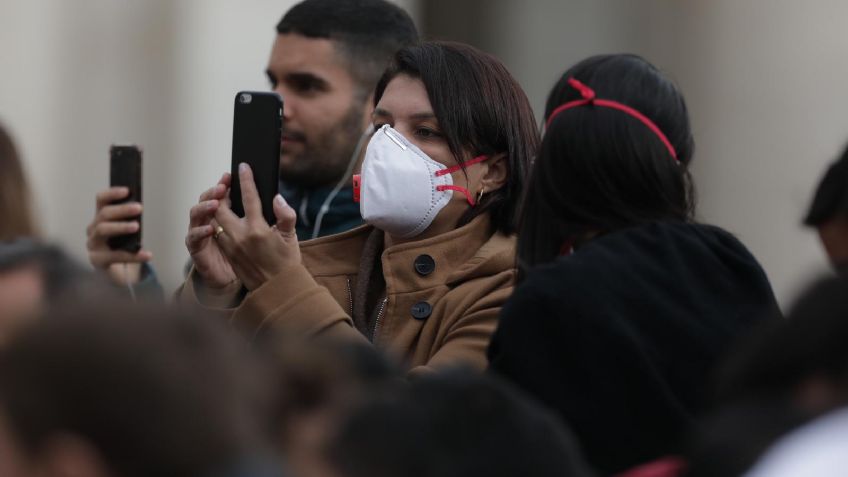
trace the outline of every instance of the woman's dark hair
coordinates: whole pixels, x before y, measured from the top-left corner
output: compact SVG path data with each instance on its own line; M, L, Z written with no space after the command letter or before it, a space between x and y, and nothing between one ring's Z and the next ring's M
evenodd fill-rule
M375 94L375 105L379 102L389 82L400 74L420 79L424 84L435 115L451 151L462 167L468 150L475 155L494 155L505 152L508 175L505 185L499 189L486 194L478 205L470 209L459 221L460 227L486 211L490 214L493 228L505 234L514 233L516 228L516 212L533 156L538 146L539 138L531 106L522 88L498 59L471 46L453 42L427 42L400 49L378 83Z
M692 158L694 146L686 105L678 88L656 68L639 56L618 54L595 56L585 59L569 69L551 91L546 106L546 119L558 106L583 97L567 81L573 77L594 90L598 98L617 101L637 110L656 124L676 150L677 162L658 136L641 121L622 111L598 106L580 106L559 113L546 130L521 209L518 246L519 269L522 274L530 267L553 260L566 244L574 244L587 237L653 221L672 220L691 221L694 211L694 190L688 168Z
M12 139L5 129L0 124L0 218L0 240L11 240L21 237L35 237L38 233L32 213L32 202L29 188L17 150Z

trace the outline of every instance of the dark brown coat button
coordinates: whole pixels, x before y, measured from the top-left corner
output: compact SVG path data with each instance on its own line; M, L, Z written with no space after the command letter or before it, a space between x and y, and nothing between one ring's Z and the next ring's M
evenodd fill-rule
M432 313L432 308L430 304L426 302L418 302L411 308L411 313L414 319L421 320L427 319Z
M417 257L414 261L414 266L415 270L418 274L422 276L426 276L430 274L434 271L436 265L434 260L431 256L426 254L422 254Z

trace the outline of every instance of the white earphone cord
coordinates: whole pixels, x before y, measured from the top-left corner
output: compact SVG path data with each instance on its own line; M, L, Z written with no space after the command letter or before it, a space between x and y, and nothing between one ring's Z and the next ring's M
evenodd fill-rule
M123 265L124 271L124 275L125 283L129 291L130 296L133 302L137 301L135 293L133 286L130 281L129 276L128 263L124 262Z
M372 134L374 130L372 123L361 135L351 156L345 173L324 201L321 206L317 215L311 239L317 238L319 235L323 219L325 215L329 210L329 206L333 200L347 183L351 176L356 163L361 151L365 138Z

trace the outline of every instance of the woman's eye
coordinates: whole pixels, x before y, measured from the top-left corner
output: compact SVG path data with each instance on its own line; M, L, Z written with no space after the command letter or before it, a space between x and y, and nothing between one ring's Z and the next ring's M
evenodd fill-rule
M415 135L423 139L429 139L439 137L440 135L439 133L431 129L422 127L415 130Z

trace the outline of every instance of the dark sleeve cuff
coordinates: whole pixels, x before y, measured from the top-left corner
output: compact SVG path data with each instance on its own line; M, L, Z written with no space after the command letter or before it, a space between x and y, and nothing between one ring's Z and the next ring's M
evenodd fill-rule
M137 297L149 301L153 301L164 302L165 299L163 287L159 281L154 269L149 263L142 263L140 281L133 285L133 289Z

